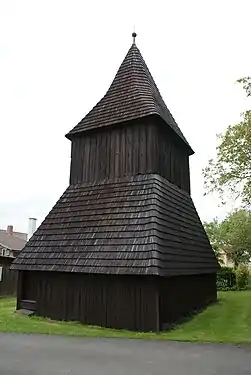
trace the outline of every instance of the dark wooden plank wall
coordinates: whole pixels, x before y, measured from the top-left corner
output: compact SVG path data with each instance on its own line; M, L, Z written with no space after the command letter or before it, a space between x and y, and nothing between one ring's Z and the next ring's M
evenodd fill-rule
M114 128L110 130L104 130L97 133L90 133L80 138L75 139L72 143L72 153L71 166L70 183L75 184L81 182L97 181L109 178L121 177L154 172L157 172L157 151L153 146L153 140L156 140L156 129L151 126L147 126L143 124L138 124L131 126Z
M159 174L190 194L190 176L189 161L189 157L185 151L175 138L171 132L165 127L159 127L158 136L158 168Z
M80 321L87 324L141 331L158 330L159 314L158 293L155 278L143 276L128 276L102 275L69 273L39 272L25 271L23 274L23 287L18 296L18 306L20 299L36 300L37 315L42 316L46 316L56 320L73 320Z
M17 275L18 277L17 271L11 270L9 269L13 260L12 258L2 257L0 257L0 264L3 268L2 281L0 281L0 296L10 295L14 295L16 294L17 286Z
M23 281L22 286L19 290L17 304L18 309L22 299L36 301L36 314L40 316L46 316L56 320L79 321L85 324L95 325L120 329L125 329L139 331L156 331L170 327L173 323L181 321L183 318L217 300L216 281L216 274L210 274L161 278L145 276L122 276L67 273L21 271L20 276Z
M161 130L161 127L148 122L144 123L137 123L126 126L122 126L93 133L89 133L72 141L70 184L74 184L82 182L89 182L102 180L108 178L112 178L151 173L157 173L166 178L173 183L190 193L189 162L187 152L176 144L171 132L167 130Z
M169 325L180 320L189 315L193 312L201 309L207 306L208 304L217 300L216 279L216 274L204 274L200 275L181 276L168 278L160 278L160 327L165 328Z
M40 276L38 272L23 272L22 275L22 288L21 293L22 291L22 296L21 298L25 300L31 300L36 301L38 288L38 283L40 279Z

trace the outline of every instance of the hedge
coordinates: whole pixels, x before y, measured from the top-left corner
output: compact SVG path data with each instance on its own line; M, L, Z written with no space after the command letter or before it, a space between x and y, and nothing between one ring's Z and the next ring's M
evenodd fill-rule
M235 290L236 288L236 276L232 268L226 267L221 267L220 271L217 274L217 290Z

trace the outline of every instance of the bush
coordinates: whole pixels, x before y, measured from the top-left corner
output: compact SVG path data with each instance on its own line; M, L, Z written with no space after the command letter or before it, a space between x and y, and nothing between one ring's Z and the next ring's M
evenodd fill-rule
M221 267L220 271L217 274L217 290L227 291L230 290L235 290L236 288L236 277L234 272L232 268L226 267Z
M230 267L222 266L220 269L219 273L222 274L230 274L234 273L234 271L232 267Z
M247 265L245 264L239 264L239 265L236 270L236 278L237 288L238 290L242 290L246 289L247 285L248 285L249 277L249 269Z

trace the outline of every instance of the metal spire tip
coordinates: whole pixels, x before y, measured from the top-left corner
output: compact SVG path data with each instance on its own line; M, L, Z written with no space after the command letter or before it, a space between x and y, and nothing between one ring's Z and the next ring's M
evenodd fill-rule
M135 40L137 35L135 31L132 33L133 40L133 44L135 44Z

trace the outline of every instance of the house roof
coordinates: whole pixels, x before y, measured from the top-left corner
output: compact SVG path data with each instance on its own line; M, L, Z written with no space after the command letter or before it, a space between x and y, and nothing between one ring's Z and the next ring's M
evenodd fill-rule
M28 236L27 233L20 232L14 231L13 230L13 234L14 236L26 241L27 241ZM4 232L5 233L6 233L6 229L0 229L0 233Z
M191 155L193 151L184 136L167 107L147 66L140 52L135 43L133 43L121 65L110 87L105 95L97 104L66 136L69 140L74 136L86 131L137 119L151 115L157 115L174 131L187 147Z
M8 234L6 231L0 231L0 245L12 250L22 250L25 245L27 241L18 237L13 234L13 235Z
M135 274L167 276L209 273L215 272L218 268L218 264L193 203L189 194L170 183L166 179L154 174L150 174L103 181L93 184L92 183L69 186L41 225L13 263L12 268L19 270L32 270L111 274Z

